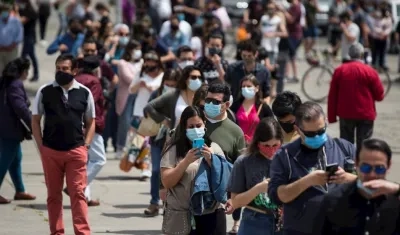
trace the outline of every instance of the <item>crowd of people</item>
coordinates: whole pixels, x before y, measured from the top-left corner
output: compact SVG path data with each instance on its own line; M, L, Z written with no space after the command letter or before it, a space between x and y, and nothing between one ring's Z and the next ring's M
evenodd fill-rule
M237 61L230 63L224 57L223 50L232 22L220 0L194 1L123 1L123 23L112 24L109 6L101 3L92 4L91 0L73 1L39 1L38 5L29 0L19 0L16 4L0 3L0 44L0 184L9 171L16 190L14 200L36 200L23 186L21 141L34 139L40 153L47 190L47 208L51 234L64 234L62 194L70 196L74 234L91 234L88 218L88 206L100 206L100 201L91 199L90 185L106 163L106 152L114 152L122 170L128 172L133 168L141 170L142 181L150 178L150 203L143 215L150 217L163 214L162 233L168 235L184 235L261 234L314 235L321 234L356 234L387 235L400 234L400 185L385 179L392 162L392 150L384 140L373 138L373 123L376 117L375 102L383 100L383 87L375 69L362 63L364 48L359 42L374 44L373 61L386 70L381 51L388 25L385 5L375 6L382 14L378 20L378 11L374 11L373 31L367 31L367 6L359 2L348 4L341 0L336 0L331 9L330 41L334 51L341 48L343 63L334 73L329 94L327 115L318 103L302 101L296 93L283 90L289 62L294 76L286 81L298 81L296 70L296 51L305 37L306 53L312 49L316 35L315 17L319 4L314 0L303 2L293 0L289 3L251 1L237 32L238 40ZM59 54L55 62L55 77L53 82L40 87L31 106L22 82L27 79L31 63L34 68L32 83L40 79L34 44L36 40L35 23L38 18L41 23L41 44L45 47L46 22L43 11L50 12L51 3L59 13L60 29L56 39L47 46L47 54ZM341 138L333 138L327 134L328 123L336 122L339 116ZM233 216L233 228L227 228L227 214ZM12 201L0 196L0 204L8 204ZM22 56L18 57L18 45L23 44ZM63 186L65 176L67 185Z

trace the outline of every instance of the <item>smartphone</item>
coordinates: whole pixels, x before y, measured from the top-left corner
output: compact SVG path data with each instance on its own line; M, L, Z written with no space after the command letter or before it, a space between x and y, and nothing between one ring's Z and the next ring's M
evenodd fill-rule
M205 143L203 138L196 138L198 139L194 139L192 143L192 147L200 150L204 145Z
M337 170L338 170L339 166L337 163L332 163L334 164L330 164L326 166L326 172L328 172L329 173L329 177L334 175Z

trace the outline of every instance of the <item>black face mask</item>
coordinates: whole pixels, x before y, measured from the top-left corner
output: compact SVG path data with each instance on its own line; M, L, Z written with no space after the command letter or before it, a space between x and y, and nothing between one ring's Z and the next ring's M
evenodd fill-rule
M157 70L159 68L156 66L146 66L145 71L148 72L153 72Z
M82 32L82 30L81 29L76 27L72 27L71 29L70 27L70 32L75 35L76 35Z
M294 124L296 123L287 123L279 122L280 125L285 132L286 133L290 133L294 131Z
M57 71L55 77L55 79L58 84L58 85L63 86L69 84L74 78L74 76L72 74L61 71Z
M171 30L173 31L177 31L179 29L179 25L171 25Z

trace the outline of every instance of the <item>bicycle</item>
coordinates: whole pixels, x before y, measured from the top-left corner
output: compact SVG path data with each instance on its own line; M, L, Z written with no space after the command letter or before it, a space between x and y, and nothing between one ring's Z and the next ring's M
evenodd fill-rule
M316 50L312 51L313 56L307 57L307 61L310 65L310 67L304 74L302 78L301 84L301 88L302 92L306 97L308 99L315 102L324 102L328 95L330 83L333 73L335 69L331 62L332 57L332 53L327 49L321 50L323 57L323 62L321 63L316 56ZM379 76L384 87L384 96L386 97L391 89L392 83L391 77L387 71L379 69L377 69ZM306 88L306 82L314 76L309 75L316 70L321 70L319 74L316 78L317 79L316 84L318 87L317 91L322 91L322 95L318 97L314 96L316 92L315 85L313 88L313 92L308 92ZM366 49L364 55L364 62L371 66L370 51ZM324 84L328 84L327 89L323 90L324 89L320 87ZM324 80L324 75L328 73L328 79Z

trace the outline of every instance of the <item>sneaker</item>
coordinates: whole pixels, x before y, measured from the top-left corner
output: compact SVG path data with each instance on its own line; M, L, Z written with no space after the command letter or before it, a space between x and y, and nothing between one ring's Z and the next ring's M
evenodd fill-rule
M145 216L150 217L158 216L159 214L159 205L150 204L148 208L144 211Z
M34 76L28 81L32 82L36 82L40 79L39 78L38 76Z
M88 200L87 203L89 207L95 207L100 205L100 201L98 200Z
M287 81L287 83L299 83L299 79L296 77L292 77L294 78L289 78Z
M123 156L123 151L122 150L118 150L117 152L116 150L115 159L117 160L121 160Z
M35 200L36 198L37 197L33 195L25 192L18 192L20 193L16 193L14 197L14 200Z
M43 47L47 47L48 46L48 42L46 40L42 40L38 43Z

